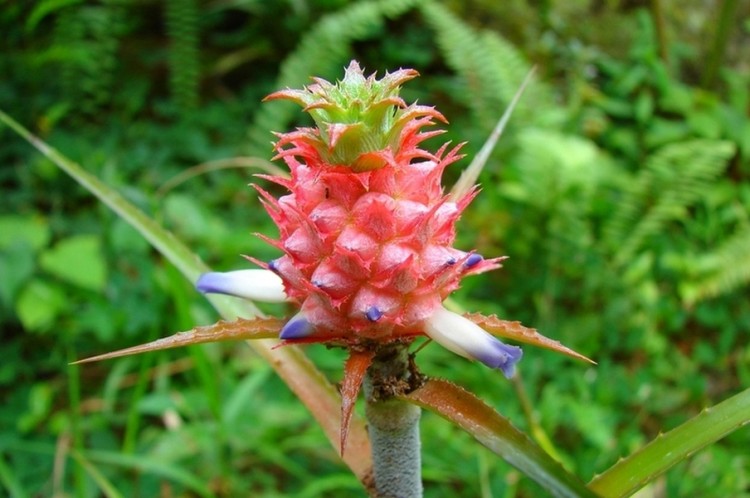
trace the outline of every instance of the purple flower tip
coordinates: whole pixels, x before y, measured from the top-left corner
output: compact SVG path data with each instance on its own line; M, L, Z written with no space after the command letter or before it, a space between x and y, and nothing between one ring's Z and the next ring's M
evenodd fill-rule
M383 314L378 308L374 306L370 306L365 313L366 318L371 322L375 322L379 320L383 315Z
M285 292L282 279L276 274L268 270L253 269L225 272L210 272L200 275L196 283L196 289L203 293L218 293L242 298L267 302L287 302L288 298Z
M223 293L225 292L222 278L220 273L214 272L202 273L196 282L195 286L198 291L202 293Z
M504 344L473 322L465 317L441 307L440 306L425 323L425 332L429 337L453 352L467 358L477 360L494 369L500 369L507 378L512 377L515 371L515 365L521 358L523 353L520 348Z
M447 265L450 266L454 265L457 261L455 257L450 257L446 262Z
M521 348L514 346L507 345L496 339L492 338L489 344L489 348L477 355L477 359L489 367L501 370L506 378L511 378L515 372L515 365L521 360L523 353Z
M284 326L280 332L279 339L289 340L305 338L313 333L313 328L309 321L305 317L298 314L290 319Z
M471 268L475 266L479 263L484 259L480 254L474 253L468 257L464 263L465 268Z
M278 272L278 267L277 260L270 260L268 263L268 269L276 273Z

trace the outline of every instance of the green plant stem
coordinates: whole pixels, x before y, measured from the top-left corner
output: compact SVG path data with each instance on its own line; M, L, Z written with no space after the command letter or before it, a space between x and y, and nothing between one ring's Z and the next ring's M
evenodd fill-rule
M651 7L652 16L656 34L659 56L663 62L667 63L667 44L664 14L661 0L652 0Z
M406 347L400 345L387 348L377 354L365 377L366 416L372 449L373 465L376 494L377 498L420 498L424 494L421 476L421 448L419 426L421 409L417 406L392 396L397 385L408 384L410 374Z
M6 489L9 498L28 498L29 494L24 489L15 471L11 470L10 466L6 461L6 457L4 453L0 453L0 488Z
M716 82L716 78L722 65L727 46L732 25L736 18L736 13L739 2L736 0L724 0L721 5L718 22L714 23L716 27L710 52L708 58L707 65L703 73L702 86L708 89L712 88Z
M525 390L523 382L523 378L520 372L516 372L512 380L512 384L515 390L530 431L533 438L548 454L558 461L562 461L560 454L539 422L532 405Z
M139 360L139 368L137 381L128 404L128 410L126 419L125 430L123 437L122 452L126 454L134 454L136 449L137 436L141 420L141 413L138 408L140 401L146 393L149 379L149 371L157 355L153 354L151 355L143 355ZM155 334L154 331L150 332L152 338Z
M70 420L71 444L73 451L82 451L84 446L83 435L80 420L81 412L80 381L80 370L78 366L74 365L68 365L68 392L70 408ZM86 495L86 479L84 467L76 464L73 469L75 490L75 496L82 497ZM75 358L72 346L69 346L68 353L69 360L74 360Z
M741 426L750 423L750 388L710 408L706 408L698 415L671 431L658 437L640 450L619 462L597 477L589 484L589 488L605 498L616 498L628 496L638 490L676 464L708 445L720 439Z

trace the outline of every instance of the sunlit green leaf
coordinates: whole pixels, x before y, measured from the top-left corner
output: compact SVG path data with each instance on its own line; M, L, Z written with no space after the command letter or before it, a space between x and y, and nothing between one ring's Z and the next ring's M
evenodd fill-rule
M17 425L19 430L25 433L33 429L48 416L52 406L53 394L51 386L47 383L36 383L30 390L28 394L27 407L27 411L18 418Z
M35 268L35 259L33 254L23 247L14 247L0 251L0 280L0 303L3 302L10 308L12 306L15 295L24 284L30 279L34 272Z
M36 279L31 281L22 289L16 302L16 313L22 324L26 330L43 332L49 330L57 317L67 306L66 294L58 285Z
M104 289L106 282L106 265L102 254L100 238L94 235L79 235L63 240L41 255L40 262L43 269L65 281L87 289L100 292Z
M38 216L5 215L0 217L0 249L5 249L17 245L22 245L35 252L46 246L50 238L50 231L49 226L46 220Z

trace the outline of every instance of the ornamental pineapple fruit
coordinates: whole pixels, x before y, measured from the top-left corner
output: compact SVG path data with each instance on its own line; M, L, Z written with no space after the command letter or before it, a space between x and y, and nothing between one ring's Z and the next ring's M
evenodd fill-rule
M288 300L299 304L301 310L281 330L280 337L287 341L323 342L351 346L407 340L425 334L460 355L479 360L511 376L522 350L503 344L469 320L446 310L441 302L458 287L462 277L498 268L503 258L483 259L479 254L454 248L456 221L478 191L474 189L456 201L444 193L440 179L445 168L459 158L460 145L449 150L447 143L434 154L419 147L422 141L443 132L422 130L445 119L435 108L413 104L408 106L398 95L401 84L419 75L414 70L402 69L379 78L365 77L357 62L352 62L337 85L318 78L303 90L282 90L266 98L294 101L312 116L316 126L277 135L276 155L288 165L292 178L260 175L288 189L289 193L278 199L257 185L263 204L280 231L278 240L259 235L285 253L268 264L251 259L266 269L204 274L196 285L204 292L217 292L270 301Z

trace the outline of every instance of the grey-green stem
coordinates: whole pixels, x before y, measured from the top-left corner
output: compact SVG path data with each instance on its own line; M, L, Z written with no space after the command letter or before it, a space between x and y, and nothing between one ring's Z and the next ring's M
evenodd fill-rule
M419 381L410 367L408 353L405 345L392 345L379 351L367 373L364 385L366 400L366 416L372 448L374 479L378 498L421 498L423 494L421 474L421 456L419 422L421 409L415 405L393 398L397 394L407 392Z

